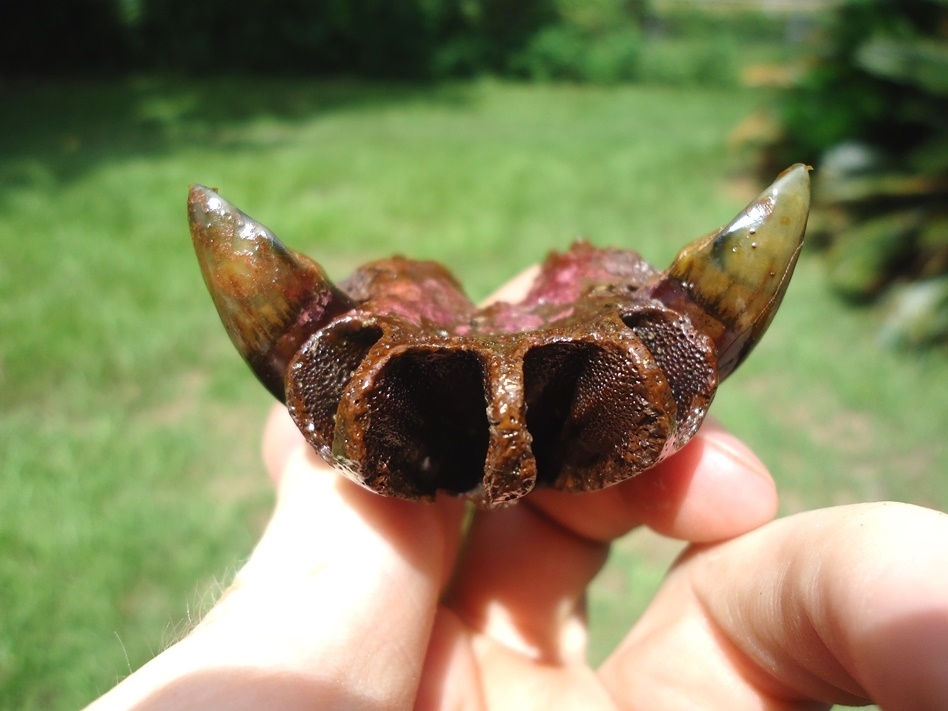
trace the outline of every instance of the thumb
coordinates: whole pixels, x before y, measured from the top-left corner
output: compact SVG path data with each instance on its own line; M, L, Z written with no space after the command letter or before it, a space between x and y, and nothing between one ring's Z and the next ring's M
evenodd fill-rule
M318 689L355 690L386 708L409 706L414 698L439 597L457 552L463 505L455 499L423 504L383 498L346 480L325 463L305 443L284 412L272 415L264 437L264 457L278 486L276 510L259 544L223 599L204 623L211 628L234 617L240 620L239 638L244 641L253 629L252 655L269 664L275 659L317 681Z
M414 702L439 597L458 549L463 505L454 499L425 504L386 499L345 480L307 446L298 446L292 435L281 431L281 415L273 415L265 437L265 458L278 485L276 509L259 543L222 598L190 635L127 679L96 704L95 709L136 708L409 708Z
M940 709L948 695L948 542L948 514L895 502L847 506L808 512L777 521L727 543L694 549L671 573L652 606L600 672L615 697L637 702L641 708L668 708L667 699L691 699L695 705L717 708L811 709L813 702L849 704L877 703L888 710Z

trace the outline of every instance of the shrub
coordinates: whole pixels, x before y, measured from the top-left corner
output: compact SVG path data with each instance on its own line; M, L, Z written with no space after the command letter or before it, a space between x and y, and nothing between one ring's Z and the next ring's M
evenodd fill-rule
M942 0L912 0L897 3L886 0L850 0L841 6L824 30L817 53L799 84L780 96L776 108L783 134L764 152L767 164L806 161L815 164L813 234L816 242L826 246L830 281L839 293L853 300L868 301L885 295L892 286L918 280L926 294L935 292L927 284L943 284L948 271L948 32L948 5ZM940 298L925 301L941 313L927 313L925 322L938 327L915 328L905 315L922 311L893 305L889 311L904 321L901 325L891 322L883 329L890 341L909 342L923 332L929 340L948 340L948 300ZM922 303L915 288L899 288L896 297Z
M556 18L537 32L526 45L523 51L512 58L508 67L513 74L536 80L566 80L607 84L630 80L636 77L642 41L641 21L646 7L644 2L630 3L624 0L558 0L555 6Z
M556 24L537 33L523 53L510 62L513 73L535 80L568 80L601 84L610 84L634 79L637 74L641 43L641 34L631 26L596 37L585 36L578 28Z
M660 39L646 42L643 48L638 75L642 82L680 86L702 85L707 86L733 86L738 79L737 62L733 44L726 39L679 40L671 39Z

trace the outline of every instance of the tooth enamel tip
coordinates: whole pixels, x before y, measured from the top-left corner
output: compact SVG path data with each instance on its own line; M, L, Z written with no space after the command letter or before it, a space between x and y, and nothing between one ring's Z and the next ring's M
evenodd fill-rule
M810 184L808 167L798 163L780 174L776 181L752 202L727 226L688 246L680 253L666 274L666 278L676 280L717 326L706 324L706 331L712 333L717 347L719 377L723 379L745 358L769 325L784 295L802 246L809 207Z
M243 213L218 195L214 190L195 184L190 190L188 202L189 222L194 246L204 280L227 332L238 351L264 385L280 400L284 400L284 379L287 362L325 314L348 306L347 300L335 290L316 263L290 250L264 226Z

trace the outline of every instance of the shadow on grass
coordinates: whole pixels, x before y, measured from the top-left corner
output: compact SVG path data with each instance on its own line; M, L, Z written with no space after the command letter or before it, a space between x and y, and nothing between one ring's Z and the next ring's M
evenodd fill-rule
M345 80L302 80L295 78L231 77L191 80L162 77L141 77L122 80L84 80L0 86L0 188L32 185L34 179L30 164L39 160L55 175L58 186L75 179L104 162L133 155L154 155L191 146L253 150L258 143L241 130L254 121L271 120L297 124L334 111L376 111L387 106L418 101L460 108L473 101L473 85L374 84Z

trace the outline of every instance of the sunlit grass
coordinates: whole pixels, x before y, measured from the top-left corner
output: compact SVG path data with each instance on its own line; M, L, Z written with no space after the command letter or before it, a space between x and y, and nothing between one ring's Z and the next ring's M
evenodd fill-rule
M228 80L187 83L145 79L130 82L17 89L0 96L0 690L0 707L74 709L182 634L250 550L271 503L255 441L270 399L231 349L203 286L189 243L183 207L189 182L209 184L339 277L366 258L399 252L446 261L478 298L553 248L564 248L574 236L636 249L661 266L687 241L727 221L751 195L733 189L734 162L725 146L728 132L754 105L754 97L729 89L524 87L490 83L424 88L281 81ZM946 445L942 431L948 368L942 354L907 355L883 350L874 343L872 314L848 310L826 293L819 263L805 257L778 319L752 358L721 390L713 411L756 448L780 480L787 512L819 505L889 497L948 508ZM593 598L594 658L633 620L641 589L659 578L661 566L631 544L623 547Z

